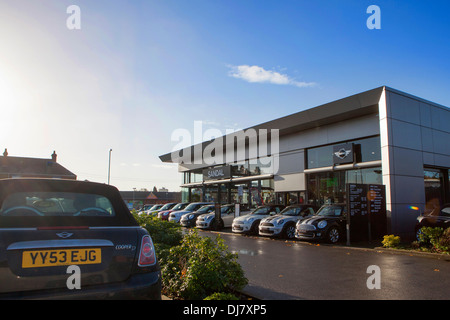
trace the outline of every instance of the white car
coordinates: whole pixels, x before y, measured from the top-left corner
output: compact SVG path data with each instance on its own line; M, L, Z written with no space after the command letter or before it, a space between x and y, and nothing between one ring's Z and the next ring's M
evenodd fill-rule
M248 215L236 217L233 221L232 226L232 232L239 233L258 234L258 229L261 219L280 213L284 207L283 205L263 205L265 206L260 206L252 211Z
M314 215L316 211L316 207L309 205L293 205L285 208L280 214L273 216L267 217L261 220L259 227L259 235L267 236L271 236L284 237L288 239L295 239L295 230L297 221L305 219Z
M191 203L186 206L182 210L172 211L169 216L168 221L171 221L179 223L182 216L185 214L195 211L205 205L212 204L214 203L208 202L194 202L196 203Z
M203 229L215 229L219 230L225 227L230 227L235 216L235 204L229 204L227 205L221 205L221 221L215 224L215 212L204 214L197 217L196 228Z

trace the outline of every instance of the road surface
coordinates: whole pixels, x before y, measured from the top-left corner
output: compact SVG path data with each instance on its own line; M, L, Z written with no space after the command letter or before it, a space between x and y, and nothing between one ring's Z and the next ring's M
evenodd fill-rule
M268 238L244 236L227 232L214 233L209 231L200 234L214 237L219 234L225 241L231 251L238 253L238 260L244 270L249 283L244 291L257 298L274 300L325 299L350 299L354 300L365 299L393 300L400 299L450 299L450 261L440 260L433 258L421 257L388 253L384 251L373 249L351 248L344 246L333 246L322 244L312 244L301 241L293 241L275 240ZM368 289L368 281L370 288L379 285L380 289Z

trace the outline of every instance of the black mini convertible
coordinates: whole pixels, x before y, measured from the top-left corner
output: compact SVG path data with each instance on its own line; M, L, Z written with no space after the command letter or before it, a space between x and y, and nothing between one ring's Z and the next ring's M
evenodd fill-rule
M122 199L118 190L114 186L84 181L49 179L2 179L0 185L0 299L161 299L161 275L152 240L147 231L139 226Z

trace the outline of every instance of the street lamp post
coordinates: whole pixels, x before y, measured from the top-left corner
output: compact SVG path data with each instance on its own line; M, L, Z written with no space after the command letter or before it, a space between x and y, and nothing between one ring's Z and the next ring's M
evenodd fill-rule
M110 149L109 152L109 158L108 173L108 186L110 183L110 173L111 159L111 155L112 149Z

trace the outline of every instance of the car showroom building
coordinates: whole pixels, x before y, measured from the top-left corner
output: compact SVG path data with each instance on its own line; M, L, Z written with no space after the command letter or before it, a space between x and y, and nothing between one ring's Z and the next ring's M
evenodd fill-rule
M327 203L347 203L347 185L351 183L385 185L386 232L406 237L413 235L416 218L420 213L450 201L450 109L446 107L388 87L384 86L248 128L258 133L258 141L268 141L267 135L275 135L278 148L273 148L273 139L268 143L270 151L261 153L262 148L255 148L253 139L244 137L244 144L234 143L240 139L230 134L226 135L220 150L224 160L220 163L195 159L197 150L205 151L214 144L218 153L217 140L208 141L160 156L162 162L178 162L179 172L183 174L182 192L184 201L213 201L221 203L239 203L250 208L265 203L291 204L296 203L309 203L320 205ZM189 155L191 161L187 161L183 155Z

